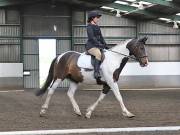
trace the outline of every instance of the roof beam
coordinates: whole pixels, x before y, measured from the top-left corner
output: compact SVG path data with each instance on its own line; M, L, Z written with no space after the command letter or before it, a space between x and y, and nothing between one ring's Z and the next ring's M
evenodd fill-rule
M164 6L171 8L173 8L179 11L180 11L180 6L179 6L176 4L172 2L163 0L136 0L136 1L140 2L138 1L143 1L148 2L154 4L156 4Z
M161 14L155 13L144 10L139 10L138 8L126 5L116 4L118 3L111 3L113 4L109 4L108 6L116 9L128 11L128 13L125 13L125 15L133 13L135 13L148 16L150 18L155 19L153 18L158 18L158 17L163 15Z
M124 10L130 12L137 9L137 8L131 6L125 5L114 3L110 4L105 6L111 7L115 9Z
M107 5L108 6L116 9L128 11L128 12L123 15L127 15L132 13L136 13L138 14L147 16L152 19L156 19L162 17L163 17L176 21L180 21L180 16L176 15L167 16L166 14L158 13L151 12L146 10L139 10L138 8L126 5L125 5L114 3ZM149 1L147 0L142 0L145 1ZM158 0L154 0L156 1Z

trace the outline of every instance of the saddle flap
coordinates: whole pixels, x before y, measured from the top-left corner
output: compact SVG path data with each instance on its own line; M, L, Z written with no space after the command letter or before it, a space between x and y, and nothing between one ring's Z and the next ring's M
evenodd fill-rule
M90 69L94 69L94 61L95 57L86 53L87 52L85 52L81 54L78 60L77 65L82 68ZM101 59L102 63L105 57L104 53L102 53L102 61ZM101 66L100 67L101 69Z
M91 56L84 53L83 53L79 56L77 64L79 68L80 67L81 68L94 69L93 65L91 63Z

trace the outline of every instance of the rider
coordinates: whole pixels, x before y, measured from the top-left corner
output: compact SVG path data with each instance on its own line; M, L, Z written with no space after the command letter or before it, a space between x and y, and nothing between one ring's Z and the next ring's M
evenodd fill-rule
M102 35L100 28L97 23L98 23L99 19L102 15L99 12L95 11L91 11L90 13L89 11L88 18L87 22L88 22L87 28L87 32L88 40L86 44L86 48L85 46L87 52L92 55L95 56L94 73L94 77L97 79L101 78L101 76L99 70L101 62L101 52L105 47L105 49L109 49Z

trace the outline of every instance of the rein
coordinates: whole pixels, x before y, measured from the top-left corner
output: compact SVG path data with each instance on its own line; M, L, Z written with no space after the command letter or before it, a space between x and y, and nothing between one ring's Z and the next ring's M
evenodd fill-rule
M137 61L137 59L133 57L119 52L113 51L109 49L108 51L110 51L121 55L125 56L129 58Z

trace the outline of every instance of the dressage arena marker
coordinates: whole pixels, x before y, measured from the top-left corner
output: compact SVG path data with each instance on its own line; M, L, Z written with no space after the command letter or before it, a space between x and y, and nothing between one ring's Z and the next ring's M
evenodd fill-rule
M164 131L180 131L180 126L167 126L165 127L140 127L118 128L99 128L83 129L73 129L57 130L45 130L29 131L16 131L4 132L0 132L0 135L49 135L60 134L58 135L63 134L75 134L79 133L77 134L86 133L113 133L130 132L147 132Z
M24 90L0 90L0 93L4 93L13 92L24 92Z

